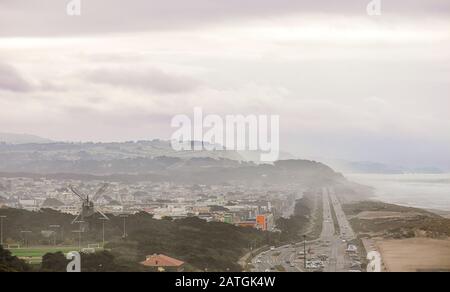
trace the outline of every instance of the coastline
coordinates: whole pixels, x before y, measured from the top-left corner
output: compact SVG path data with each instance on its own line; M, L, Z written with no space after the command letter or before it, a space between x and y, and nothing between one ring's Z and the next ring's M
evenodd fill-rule
M440 174L368 174L346 173L345 176L349 180L358 184L364 185L372 188L372 193L369 200L379 201L391 204L408 207L423 209L448 218L450 215L450 174L446 173Z
M383 202L376 198L363 199L359 202L351 202L344 205L346 215L359 238L363 241L366 252L376 251L381 254L382 266L382 271L395 272L428 271L450 271L450 212L432 209L416 208Z

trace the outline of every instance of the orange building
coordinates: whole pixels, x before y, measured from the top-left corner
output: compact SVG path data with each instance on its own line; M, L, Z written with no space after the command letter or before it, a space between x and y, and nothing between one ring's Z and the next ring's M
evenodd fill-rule
M257 215L256 220L256 227L261 230L266 231L272 231L274 227L274 216L271 214L266 214L262 215Z
M265 231L267 230L267 225L266 216L264 215L258 215L256 218L257 227L262 230Z

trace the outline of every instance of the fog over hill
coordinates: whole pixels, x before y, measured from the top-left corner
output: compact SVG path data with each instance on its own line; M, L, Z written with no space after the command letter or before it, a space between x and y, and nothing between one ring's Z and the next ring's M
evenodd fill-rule
M46 175L56 177L92 179L96 178L133 181L145 180L160 181L170 181L184 183L218 183L235 182L258 183L286 183L302 181L309 183L339 180L344 178L324 164L312 161L302 160L284 160L278 161L273 164L260 164L250 161L246 161L242 155L235 151L174 151L168 141L154 140L148 141L113 143L67 143L31 144L0 144L0 170L2 176L19 175L27 176Z

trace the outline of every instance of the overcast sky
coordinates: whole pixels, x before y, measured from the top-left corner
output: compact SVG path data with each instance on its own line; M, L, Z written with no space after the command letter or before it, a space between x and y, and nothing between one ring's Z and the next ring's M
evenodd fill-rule
M0 132L35 134L57 140L86 141L116 141L161 138L168 139L172 132L170 121L173 115L181 113L191 114L194 106L201 106L207 114L280 114L281 148L302 157L318 157L373 161L409 166L436 166L450 168L450 0L382 0L382 16L368 16L365 9L370 0L329 1L279 0L130 0L82 0L82 16L67 17L65 6L70 0L0 0Z

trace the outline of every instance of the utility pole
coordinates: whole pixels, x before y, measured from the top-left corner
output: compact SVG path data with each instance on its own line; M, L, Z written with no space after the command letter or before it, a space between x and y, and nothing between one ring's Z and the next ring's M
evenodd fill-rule
M0 217L0 245L4 246L3 245L3 221L6 217L7 219L7 216L3 215L1 216Z
M105 221L109 219L102 217L98 218L101 220L102 220L102 246L103 250L105 246Z
M21 231L21 233L23 237L24 240L24 244L27 248L28 246L28 239L26 235L33 232L29 231Z
M55 229L54 234L54 246L56 246L56 240L57 232ZM57 229L61 227L60 225L50 225L49 228L55 228Z
M123 218L123 238L125 239L127 237L126 228L126 219L128 216L127 214L123 214L119 216Z
M78 232L79 236L79 248L81 251L82 235L82 224L85 222L83 221L76 221L76 223L79 223L79 229L78 231L74 231L74 232Z
M306 260L307 260L306 255L306 235L302 236L304 237L304 266L305 272L307 267Z

